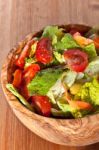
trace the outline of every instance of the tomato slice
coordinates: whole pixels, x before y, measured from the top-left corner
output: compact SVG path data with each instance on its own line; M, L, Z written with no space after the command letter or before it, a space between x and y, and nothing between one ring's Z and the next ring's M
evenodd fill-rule
M23 81L24 79L26 84L27 84L33 79L36 74L40 69L40 66L37 64L32 64L26 68L23 73Z
M53 58L51 46L51 42L49 38L43 38L38 42L36 52L36 59L40 62L44 64L50 63L51 62Z
M95 37L94 39L94 43L96 48L99 49L99 37Z
M41 39L40 40L37 45L37 49L43 49L50 50L51 48L51 40L49 38L45 37Z
M36 50L36 59L40 62L44 64L47 64L51 62L52 61L52 57L51 54L52 56L51 52L46 50L47 49L43 49L39 50L40 49Z
M31 49L31 45L36 41L32 40L28 42L23 49L19 57L16 61L16 65L21 68L24 68L25 60L26 57L28 57Z
M49 98L47 96L43 96L35 95L36 96L32 96L32 101L35 108L36 108L37 112L47 117L50 116L51 112L51 103L49 102Z
M22 70L18 69L14 72L14 78L12 83L14 87L19 88L20 85L22 81Z
M87 66L88 64L88 55L84 52L78 49L72 49L68 50L64 52L64 56L67 62L67 63L71 70L78 72L83 72Z

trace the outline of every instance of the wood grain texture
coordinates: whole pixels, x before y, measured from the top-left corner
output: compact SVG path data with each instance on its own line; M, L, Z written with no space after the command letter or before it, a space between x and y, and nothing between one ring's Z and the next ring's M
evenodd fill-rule
M16 43L22 39L29 33L33 31L36 31L40 29L44 26L50 24L57 24L78 23L82 23L92 25L96 25L98 24L99 12L99 1L97 0L86 0L86 2L82 0L49 0L27 0L0 0L0 34L1 32L0 41L0 62L1 60L0 66L1 66L7 53ZM79 149L80 150L94 150L92 149L98 150L99 148L99 144L95 144L90 146L82 147L76 148L78 147L70 147L70 148L53 144L42 139L32 133L21 124L16 118L13 114L6 102L2 91L0 88L0 150L32 150L64 150L68 149L73 150Z

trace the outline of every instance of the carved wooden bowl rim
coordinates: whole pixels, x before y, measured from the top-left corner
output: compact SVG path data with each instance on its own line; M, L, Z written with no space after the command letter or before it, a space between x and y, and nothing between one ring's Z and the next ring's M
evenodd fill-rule
M63 145L74 146L80 146L92 144L98 142L99 142L99 114L96 114L84 117L85 118L75 119L61 119L49 118L41 116L33 112L32 112L23 106L13 94L6 89L6 85L8 82L7 78L8 72L9 62L10 64L11 59L18 47L23 45L33 37L34 35L35 34L31 33L22 41L10 51L8 55L2 68L1 75L1 82L3 91L7 101L15 114L22 123L29 129L36 134L42 138L54 143ZM71 26L77 26L75 25L69 25ZM68 25L67 25L63 27L67 27ZM84 26L82 25L77 25L80 26Z

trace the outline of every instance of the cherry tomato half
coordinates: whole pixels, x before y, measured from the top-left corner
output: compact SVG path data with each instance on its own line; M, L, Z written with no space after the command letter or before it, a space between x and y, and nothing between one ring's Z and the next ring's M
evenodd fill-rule
M50 50L51 48L51 40L49 38L45 37L41 39L40 40L37 45L37 49L43 49Z
M32 64L26 68L23 73L23 81L24 79L27 85L33 78L40 69L40 66L37 64Z
M99 37L95 37L97 38L94 38L94 43L96 48L99 49Z
M38 113L39 113L47 117L50 116L51 112L51 105L49 101L49 98L47 96L43 96L35 95L36 96L32 96L32 101L34 106Z
M31 45L36 41L32 40L28 42L23 49L19 57L16 61L16 65L21 68L24 68L25 60L26 57L28 57L31 49Z
M22 81L22 71L19 69L18 69L14 72L14 76L13 83L12 83L14 87L19 88L20 85Z
M50 63L52 60L53 59L51 46L51 42L49 38L43 38L38 42L36 52L36 59L40 62L44 64Z
M78 72L83 72L88 64L88 55L84 52L78 49L71 49L69 50L68 50L64 52L64 56L67 62L67 63L71 70Z

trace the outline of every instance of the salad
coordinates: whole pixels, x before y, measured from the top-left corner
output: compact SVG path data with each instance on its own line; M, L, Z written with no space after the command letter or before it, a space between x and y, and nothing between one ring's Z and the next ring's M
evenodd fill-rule
M25 45L19 55L16 54L15 63L15 70L13 73L13 78L12 82L7 84L6 88L15 95L22 104L32 111L46 117L67 118L80 118L90 114L94 114L99 112L99 28L92 28L86 32L81 32L76 29L72 29L68 31L64 28L56 26L48 26L44 28L44 29L41 35L36 37L35 36L29 41Z

